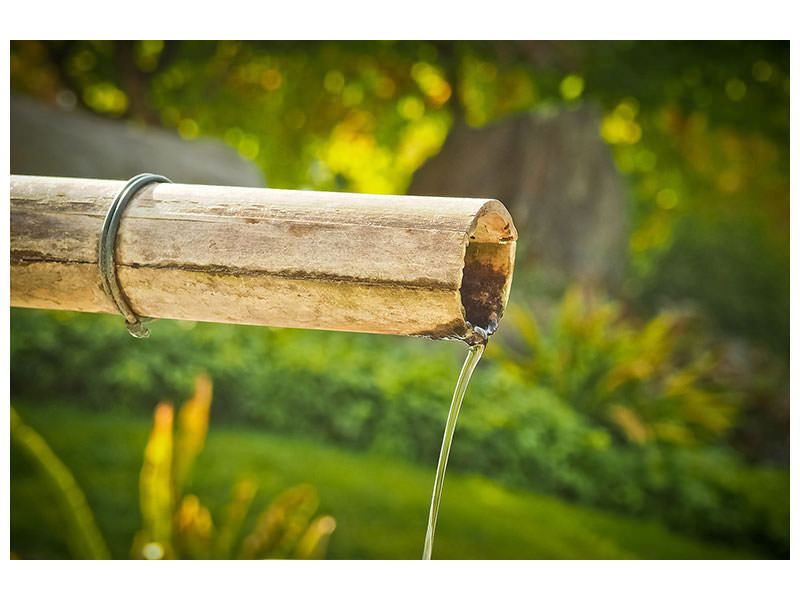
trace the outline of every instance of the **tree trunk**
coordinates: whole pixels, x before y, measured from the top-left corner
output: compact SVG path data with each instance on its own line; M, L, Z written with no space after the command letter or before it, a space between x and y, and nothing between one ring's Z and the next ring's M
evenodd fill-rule
M550 116L529 114L512 117L479 129L470 128L461 120L454 126L440 153L423 165L415 175L408 194L467 195L502 199L513 215L521 238L520 259L536 263L557 275L602 283L611 288L619 284L626 266L628 208L623 184L614 164L610 150L599 135L600 119L597 109L587 107Z

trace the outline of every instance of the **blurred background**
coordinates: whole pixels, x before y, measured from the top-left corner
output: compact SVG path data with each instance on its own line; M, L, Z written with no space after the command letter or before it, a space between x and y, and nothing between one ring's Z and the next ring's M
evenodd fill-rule
M183 182L381 193L497 197L511 209L520 238L510 304L469 389L454 440L433 558L789 558L789 42L216 42L145 41L11 42L11 173L124 179L146 170ZM465 350L462 344L420 339L170 321L155 321L149 341L131 339L118 316L11 309L11 553L18 558L116 557L239 557L418 558L421 553L433 476L450 396Z

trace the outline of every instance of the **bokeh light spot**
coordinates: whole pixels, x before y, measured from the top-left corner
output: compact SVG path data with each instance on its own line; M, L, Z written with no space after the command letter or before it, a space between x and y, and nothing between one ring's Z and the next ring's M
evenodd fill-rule
M326 73L323 84L325 89L329 92L335 94L341 93L345 84L345 80L343 74L337 70L331 70Z
M765 82L769 80L772 74L773 70L772 66L766 61L762 60L755 62L752 68L752 72L754 79L760 82Z
M249 135L243 135L238 145L238 151L241 156L249 160L254 160L259 155L259 141L255 136Z
M363 87L357 83L352 83L345 87L342 94L342 103L346 106L355 106L361 103L364 97Z
M226 130L224 137L225 142L230 145L236 147L239 143L244 132L238 127L233 127Z
M742 183L742 178L739 172L734 169L726 169L721 173L717 179L717 186L720 191L730 194L740 190Z
M142 549L142 554L146 560L160 560L164 555L164 550L160 543L152 542L145 545Z
M561 82L559 88L561 94L565 101L577 100L581 95L584 89L584 80L579 76L572 74L564 78Z
M136 45L136 52L135 61L140 70L147 72L151 72L155 70L158 65L159 58L165 43L161 40L143 40Z
M89 86L83 93L83 98L87 105L94 110L101 113L116 115L122 115L127 109L129 104L127 95L121 90L112 84L104 82Z
M746 84L737 78L732 78L726 83L725 88L726 95L733 101L737 102L743 99L746 94L747 88Z
M404 118L412 121L421 118L424 114L425 110L424 103L418 98L414 96L407 96L400 101L398 105L398 111Z
M334 518L330 516L323 516L317 523L317 527L320 533L330 535L336 528L336 522Z
M59 107L65 110L71 110L75 108L77 102L77 98L73 91L68 89L62 89L57 92L56 97L56 102Z
M189 118L181 119L178 125L178 131L182 138L188 139L195 138L199 133L199 127L196 121Z
M261 75L261 84L264 89L268 91L274 91L281 87L282 77L280 73L277 69L266 69Z
M664 210L670 210L676 207L678 203L678 198L676 193L671 189L666 188L658 192L656 199L657 204Z
M393 79L389 77L382 77L378 82L375 92L378 97L385 99L391 98L394 94L396 90L396 85Z
M601 135L609 144L636 144L641 138L642 132L641 127L635 120L639 107L638 101L634 98L626 98L618 104L615 109L604 117L601 126Z
M90 70L97 64L97 58L95 54L89 50L83 50L77 54L71 59L69 67L74 72L85 72Z
M436 105L440 105L447 101L450 97L452 92L450 85L444 78L443 74L436 67L424 62L416 62L411 69L411 74L422 92L426 94Z

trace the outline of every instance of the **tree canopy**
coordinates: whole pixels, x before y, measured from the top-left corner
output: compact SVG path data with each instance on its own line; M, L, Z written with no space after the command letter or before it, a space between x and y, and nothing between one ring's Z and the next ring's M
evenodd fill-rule
M723 330L757 340L782 353L788 349L789 54L787 42L718 42L330 41L318 42L150 41L128 42L94 41L13 42L11 48L11 86L67 108L78 105L105 115L173 129L186 139L209 135L222 139L264 170L269 186L402 194L416 169L440 149L453 123L460 118L474 128L523 111L564 111L592 102L604 111L599 133L613 149L617 166L629 182L632 225L629 248L631 267L626 293L645 309L687 299L703 307Z

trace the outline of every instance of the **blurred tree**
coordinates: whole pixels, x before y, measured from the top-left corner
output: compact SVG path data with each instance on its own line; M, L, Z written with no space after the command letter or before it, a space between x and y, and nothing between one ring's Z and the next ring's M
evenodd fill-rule
M765 342L781 354L787 348L788 298L788 42L628 42L438 41L261 42L207 41L165 42L148 40L135 42L69 41L11 43L11 86L67 108L79 104L107 116L160 124L190 139L201 135L221 137L244 157L258 162L271 186L386 193L405 191L416 169L439 150L452 126L482 127L502 117L529 110L545 113L568 111L588 102L598 103L604 112L599 132L614 151L617 167L630 179L632 204L628 292L647 309L687 298L697 302L725 330ZM735 243L701 249L705 260L695 260L699 248L691 242L709 236L728 240L747 235L750 254L774 274L768 287L752 284L753 271L736 269ZM721 312L712 297L738 299ZM709 278L718 283L712 294L703 291ZM479 161L484 148L472 145ZM749 317L759 311L758 325Z
M98 41L12 42L11 47L11 87L68 108L80 105L105 116L159 124L190 140L204 135L220 138L262 169L270 186L383 193L404 192L418 168L441 148L449 133L470 138L471 164L480 164L487 152L481 141L506 123L524 123L552 118L567 123L590 105L600 106L599 130L627 184L628 210L627 271L621 293L638 312L651 315L678 304L695 306L724 336L740 337L769 351L770 373L788 386L789 207L789 42L535 42L527 41L165 42L148 40L122 43ZM606 228L606 219L601 211L571 234L563 247L583 231ZM514 298L518 298L533 264L518 263ZM768 414L785 401L785 394L770 397ZM762 435L749 431L747 439L763 438L772 417L765 418ZM539 200L533 190L523 195L533 205ZM565 129L549 138L570 141ZM743 370L759 370L755 363L743 362ZM537 125L528 134L546 135ZM569 181L569 172L553 181ZM755 404L746 413L760 415ZM548 194L558 208L558 194Z

